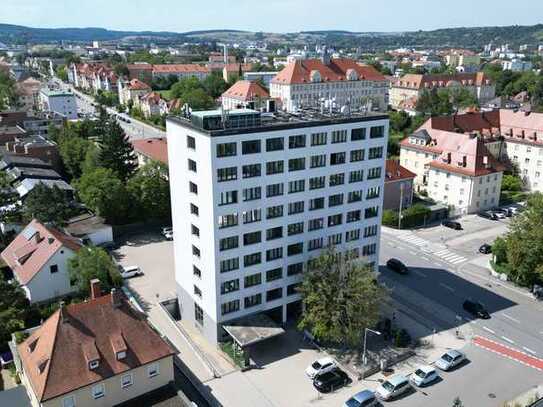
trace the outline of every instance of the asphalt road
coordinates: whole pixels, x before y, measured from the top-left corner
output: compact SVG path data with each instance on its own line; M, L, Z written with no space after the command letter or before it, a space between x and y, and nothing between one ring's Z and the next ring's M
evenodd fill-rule
M419 233L408 232L404 235L382 233L380 262L381 280L391 288L393 298L405 307L414 311L424 319L428 328L440 331L457 327L462 334L472 336L478 335L518 350L543 360L543 335L542 304L534 300L522 291L489 277L487 271L480 266L486 259L477 252L478 244L469 253L464 243L461 251L457 251L446 244L447 239L440 239L440 235L448 236L450 231L439 226L428 232ZM469 351L474 353L470 366L482 375L492 378L513 393L507 398L498 397L492 405L497 406L499 401L505 401L516 394L528 390L530 386L543 383L543 374L537 370L484 349L473 350L474 345L468 345ZM482 303L492 315L488 320L475 319L461 308L465 299L473 299ZM487 395L469 380L457 386L460 397L464 393L481 404L465 404L477 406L486 405ZM396 274L383 266L390 257L400 258L410 269L410 274L406 276ZM504 360L515 365L515 374L508 370L504 373L503 366ZM479 232L482 240L489 240L488 234ZM473 393L480 392L478 400ZM451 236L450 240L458 238Z

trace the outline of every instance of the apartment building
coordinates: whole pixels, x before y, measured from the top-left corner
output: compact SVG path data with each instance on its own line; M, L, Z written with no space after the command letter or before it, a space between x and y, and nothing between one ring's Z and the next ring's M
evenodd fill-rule
M74 93L47 89L44 89L40 91L39 100L40 110L47 112L55 112L63 116L70 121L78 118L77 113L77 105Z
M416 103L420 95L425 91L430 91L434 89L451 89L455 87L459 87L469 90L477 99L481 104L495 97L495 86L487 76L481 71L476 73L458 73L453 75L445 74L430 75L412 74L407 74L397 79L391 83L389 94L389 103L393 109L401 109L406 102Z
M266 107L268 102L270 99L269 92L258 81L239 80L222 94L221 101L223 108L228 110L242 108L260 109L262 107Z
M190 77L195 77L200 80L205 79L210 73L209 68L196 64L161 64L157 65L153 65L151 73L152 75L152 79L165 78L171 76L175 76L179 79Z
M308 262L327 246L335 246L338 251L357 255L365 262L376 264L378 260L386 150L389 129L388 116L381 114L321 114L318 110L299 112L295 115L283 113L263 114L254 110L244 109L227 112L215 111L193 112L191 117L170 117L167 122L168 151L173 218L176 286L182 317L192 322L214 344L224 336L223 324L257 315L267 315L280 324L301 309L301 297L296 291Z
M284 110L292 112L305 107L319 107L322 101L333 101L339 109L347 104L354 110L371 103L371 108L381 110L385 108L387 104L386 97L388 85L387 79L371 66L360 64L351 59L331 59L326 55L319 59L296 60L290 63L271 80L270 87L270 93L271 97L280 99Z

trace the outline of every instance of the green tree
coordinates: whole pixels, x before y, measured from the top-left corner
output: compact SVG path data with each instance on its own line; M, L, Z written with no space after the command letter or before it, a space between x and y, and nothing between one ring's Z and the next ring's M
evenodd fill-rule
M190 106L194 110L204 110L214 108L215 104L214 100L208 95L206 93L203 89L195 89L185 94L182 100Z
M207 94L213 98L217 98L221 96L228 88L228 84L226 83L221 75L217 73L212 73L211 75L207 76L204 80L202 84Z
M382 224L389 227L393 227L397 228L398 226L398 213L395 211L388 209L387 209L383 211L382 222Z
M8 223L15 223L21 221L21 208L19 196L15 190L11 187L9 177L5 171L0 171L0 208L3 208L0 212L0 221Z
M99 215L105 218L107 222L114 224L121 224L129 219L129 204L130 200L124 182L119 179L113 170L105 168L98 168L83 173L81 178L74 183L79 196L84 204Z
M75 212L72 202L72 199L69 193L55 185L51 187L39 182L27 195L23 207L23 217L26 222L36 219L43 223L52 223L56 225L63 225L70 217L74 216Z
M55 70L56 76L60 79L65 82L68 82L68 75L67 70L65 65L58 65Z
M0 110L5 110L11 107L17 106L18 96L15 87L15 81L6 73L0 70Z
M59 151L64 165L71 178L79 178L82 173L82 167L88 150L93 147L92 142L86 139L75 136L64 136L60 139L59 146Z
M378 322L380 307L387 297L387 293L384 288L377 283L376 278L371 268L356 259L350 259L336 252L332 247L321 253L319 257L311 260L300 287L304 309L299 325L303 329L309 329L317 337L322 340L344 343L354 346L358 344L361 334L366 327L372 327Z
M16 282L10 283L3 278L0 277L0 288L2 295L0 295L0 344L3 344L11 340L11 334L24 328L25 326L26 311L29 307L29 303L23 291Z
M140 168L128 182L128 190L131 196L137 201L139 210L143 219L171 219L170 190L168 176L168 169L166 165L157 161L153 161Z
M99 279L103 288L108 291L113 287L120 287L122 284L122 279L119 272L110 255L102 248L90 246L85 246L76 252L78 253L68 261L68 270L71 281L75 282L80 291L88 294L90 290L90 281L93 279Z
M417 204L405 209L402 213L401 228L409 228L417 226L423 225L425 221L429 216L431 214L431 210L426 206L422 204Z
M171 92L172 98L179 98L183 99L184 95L187 93L197 89L204 89L202 84L196 77L190 76L192 77L187 77L180 80L171 87Z
M136 158L133 149L133 147L124 131L116 121L112 119L107 119L105 126L105 130L100 134L98 139L99 151L98 161L102 167L110 169L115 172L122 181L126 181L136 168Z
M523 187L521 178L517 176L511 175L504 175L502 179L502 183L501 188L502 191L522 191L522 187Z

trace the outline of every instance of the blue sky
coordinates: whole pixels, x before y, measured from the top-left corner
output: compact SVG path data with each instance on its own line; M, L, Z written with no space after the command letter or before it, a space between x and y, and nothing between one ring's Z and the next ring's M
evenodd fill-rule
M421 0L186 0L0 0L0 22L38 27L99 27L124 30L158 30L182 32L192 30L227 28L257 31L282 32L323 29L341 29L355 31L388 31L423 30L447 27L503 25L529 25L543 22L543 0L537 0Z

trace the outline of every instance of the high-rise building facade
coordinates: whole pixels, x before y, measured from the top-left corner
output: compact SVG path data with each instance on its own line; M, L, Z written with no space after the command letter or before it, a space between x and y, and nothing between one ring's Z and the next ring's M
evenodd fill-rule
M377 265L385 170L385 163L389 124L387 114L356 115L324 114L314 111L294 116L282 113L271 115L246 109L230 111L227 115L220 111L194 112L190 118L172 117L167 120L168 147L173 219L176 285L182 318L193 322L213 344L223 336L221 324L250 315L265 312L281 323L300 309L301 299L297 289L308 261L329 246L334 246L338 252L355 254L363 261Z

